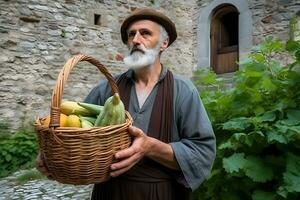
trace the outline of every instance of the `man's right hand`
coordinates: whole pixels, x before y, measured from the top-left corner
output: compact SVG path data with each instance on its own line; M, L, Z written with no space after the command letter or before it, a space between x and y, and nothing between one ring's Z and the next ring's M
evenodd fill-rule
M37 170L41 172L43 175L47 176L48 179L52 179L52 178L49 172L48 171L48 170L44 163L40 152L39 153L36 160L36 166Z

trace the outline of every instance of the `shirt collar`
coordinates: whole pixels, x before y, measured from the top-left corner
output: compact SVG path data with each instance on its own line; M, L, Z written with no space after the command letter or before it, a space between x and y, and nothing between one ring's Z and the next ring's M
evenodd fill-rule
M165 67L161 64L162 67L160 75L159 80L158 82L162 81L165 77L167 73L167 68ZM127 78L128 78L132 80L133 82L134 80L134 71L133 69L129 69L126 73L125 71Z

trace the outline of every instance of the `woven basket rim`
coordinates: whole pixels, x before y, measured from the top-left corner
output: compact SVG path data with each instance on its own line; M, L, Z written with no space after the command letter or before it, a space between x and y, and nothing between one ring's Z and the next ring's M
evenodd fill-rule
M129 112L125 110L126 120L124 123L113 125L106 126L100 127L92 127L88 128L76 127L57 127L53 130L51 131L58 132L65 132L78 131L82 132L84 130L91 130L98 131L105 130L109 128L114 129L118 128L125 127L132 124L133 120ZM34 125L37 129L50 130L52 127L44 125L40 122L46 117L36 118ZM103 131L108 133L105 134L109 135L108 131Z

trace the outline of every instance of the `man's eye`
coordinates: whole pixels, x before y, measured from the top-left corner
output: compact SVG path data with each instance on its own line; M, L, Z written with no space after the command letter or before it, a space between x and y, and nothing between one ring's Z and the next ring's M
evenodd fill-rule
M148 31L141 31L141 35L146 36L146 35L150 35L152 34Z
M128 35L128 37L134 37L135 36L135 32L130 32Z

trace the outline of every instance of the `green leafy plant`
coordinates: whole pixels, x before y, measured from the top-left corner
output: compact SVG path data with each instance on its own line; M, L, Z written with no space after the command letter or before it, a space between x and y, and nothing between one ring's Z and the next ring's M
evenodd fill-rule
M295 41L289 41L285 44L272 38L267 38L266 41L254 48L248 59L240 63L240 70L233 76L233 87L229 89L224 89L221 80L217 80L213 72L209 71L196 72L201 75L196 84L202 84L200 94L206 107L213 125L217 140L217 155L211 175L195 194L195 199L224 200L275 200L286 199L295 200L300 198L300 74L300 43ZM276 58L287 54L295 59L292 63L283 66Z
M34 166L34 161L37 155L37 150L38 148L36 135L33 130L25 128L17 132L8 136L6 135L0 138L0 177L4 177L17 170L21 168L29 168Z
M4 122L0 122L0 140L4 138L8 138L11 134L9 128L9 124Z

